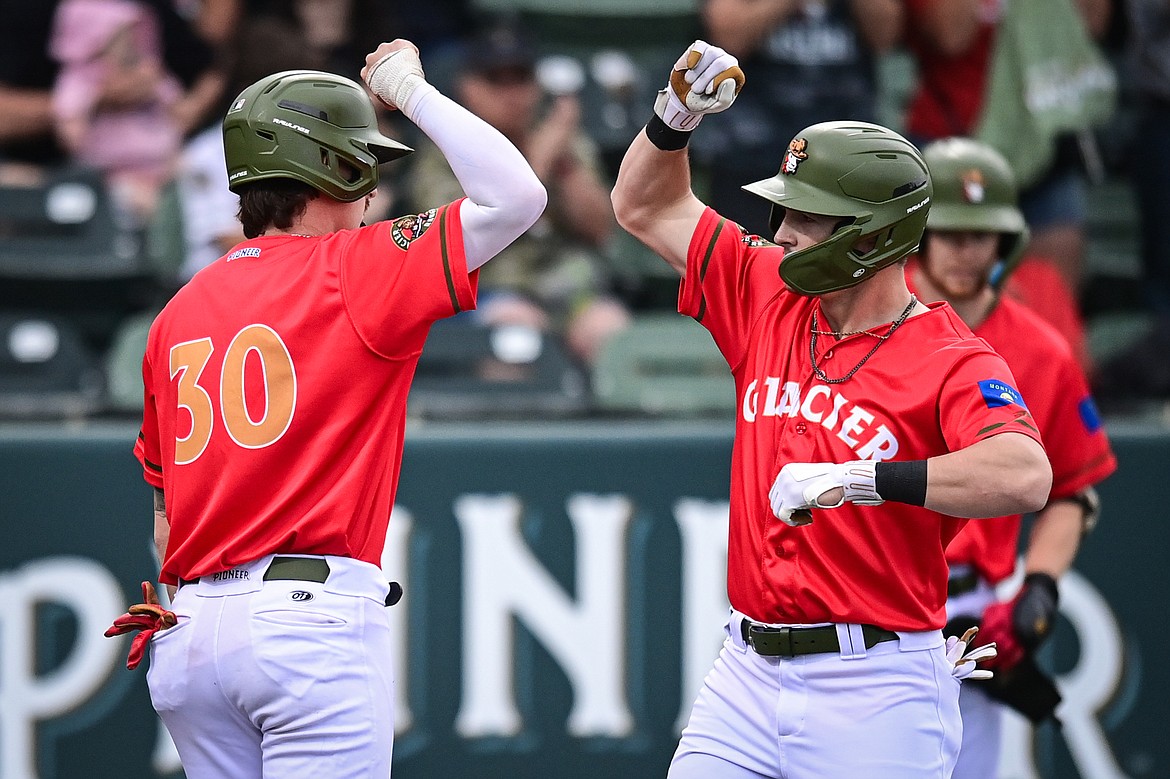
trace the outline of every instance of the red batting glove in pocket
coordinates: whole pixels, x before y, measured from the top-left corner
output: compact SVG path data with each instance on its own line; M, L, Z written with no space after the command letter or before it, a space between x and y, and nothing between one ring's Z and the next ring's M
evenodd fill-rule
M142 581L143 603L130 606L128 612L115 619L113 623L103 634L108 638L134 631L138 631L132 641L127 660L127 668L132 671L138 666L143 658L150 639L155 632L173 627L177 624L177 618L173 611L167 610L160 605L155 589L150 582Z

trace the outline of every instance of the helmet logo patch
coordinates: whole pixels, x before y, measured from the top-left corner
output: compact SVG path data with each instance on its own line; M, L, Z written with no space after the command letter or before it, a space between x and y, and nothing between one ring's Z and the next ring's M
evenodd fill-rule
M808 141L803 138L795 138L790 143L783 159L781 170L782 173L789 175L795 174L800 163L808 158L807 149Z
M857 270L852 274L854 278L857 278L865 274L865 268L861 268Z
M393 221L391 228L391 236L396 245L403 250L407 250L411 242L419 238L432 224L437 214L437 209L432 209L421 214L404 216Z
M244 106L246 102L246 98L239 98L232 104L227 113L232 113L241 110Z
M977 169L971 169L963 173L961 177L963 195L968 203L977 204L982 203L985 197L985 189L983 176L981 171Z

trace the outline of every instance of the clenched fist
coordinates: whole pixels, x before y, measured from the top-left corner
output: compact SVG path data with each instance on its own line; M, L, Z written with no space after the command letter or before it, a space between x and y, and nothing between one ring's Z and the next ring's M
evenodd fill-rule
M668 86L660 91L655 102L655 111L665 124L675 130L692 131L704 115L724 111L733 103L745 82L745 78L736 58L722 49L697 39L676 62L671 73Z

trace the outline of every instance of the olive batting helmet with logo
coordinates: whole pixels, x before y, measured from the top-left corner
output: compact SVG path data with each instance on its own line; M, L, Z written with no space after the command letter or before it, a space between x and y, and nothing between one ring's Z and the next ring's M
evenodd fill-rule
M989 281L995 287L1000 286L1022 257L1030 233L1018 205L1018 187L1009 163L998 151L988 145L966 138L953 137L937 141L924 148L924 156L935 186L934 200L927 223L927 231L967 231L997 233L1001 235L996 266L992 269Z
M847 120L815 124L798 133L789 146L776 176L746 185L742 188L773 203L773 224L775 228L787 209L842 219L826 240L784 256L779 273L789 287L806 295L817 295L851 287L870 277L875 272L906 257L918 247L931 204L932 188L929 171L917 148L896 132L875 124Z
M374 108L364 89L352 80L326 72L301 70L280 72L263 78L245 89L230 106L223 124L225 154L230 189L264 179L287 178L298 180L340 201L353 202L371 192L378 184L378 165L411 153L412 149L385 136L379 131Z

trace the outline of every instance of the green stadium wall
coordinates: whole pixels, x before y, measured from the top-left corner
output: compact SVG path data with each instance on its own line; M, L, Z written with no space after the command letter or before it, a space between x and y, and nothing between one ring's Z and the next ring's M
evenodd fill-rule
M394 663L398 679L395 778L663 777L690 702L722 640L730 431L729 425L606 421L594 423L428 426L408 429L404 470L382 567L405 587L405 599L391 611L400 640ZM151 547L151 496L131 453L135 426L0 428L0 779L33 779L182 776L176 753L150 706L144 669L124 670L128 638L104 639L101 631L139 595L139 582L156 574ZM1103 516L1062 585L1062 620L1041 660L1060 677L1062 728L1047 724L1033 733L1018 718L1010 720L1001 761L1011 777L1170 777L1170 674L1167 606L1170 535L1161 485L1170 475L1170 434L1110 428L1121 469L1102 486Z

